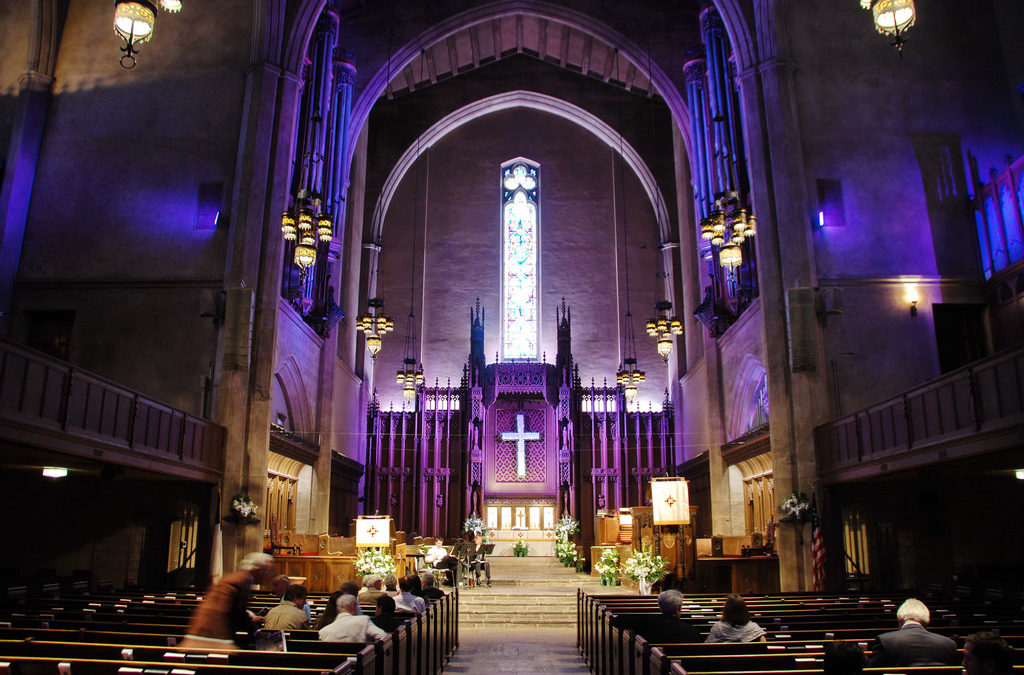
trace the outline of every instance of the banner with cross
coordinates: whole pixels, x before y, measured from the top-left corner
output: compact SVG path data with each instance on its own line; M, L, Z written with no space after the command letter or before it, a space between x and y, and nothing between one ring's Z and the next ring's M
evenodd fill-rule
M663 525L686 524L690 522L690 515L688 495L688 484L686 480L681 478L666 477L666 478L651 478L651 492L653 511L653 520L655 525Z
M386 548L390 546L390 536L391 518L387 516L361 516L356 519L356 547L377 547Z

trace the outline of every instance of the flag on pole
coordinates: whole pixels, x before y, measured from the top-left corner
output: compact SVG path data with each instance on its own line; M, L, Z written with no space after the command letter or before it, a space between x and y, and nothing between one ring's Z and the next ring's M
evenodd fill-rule
M816 502L816 498L812 497L811 519L812 533L813 591L820 591L824 590L826 555Z

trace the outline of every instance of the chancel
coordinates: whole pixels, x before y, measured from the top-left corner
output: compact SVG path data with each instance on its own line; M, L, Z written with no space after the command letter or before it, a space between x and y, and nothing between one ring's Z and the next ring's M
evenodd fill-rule
M205 588L250 553L265 550L313 595L335 591L371 553L397 573L424 569L434 543L465 567L485 539L493 589L479 588L452 559L450 593L496 593L516 584L636 593L642 584L622 571L634 556L665 568L654 587L694 593L1000 592L1016 598L1024 553L1018 532L1024 427L1024 172L1024 10L1013 0L868 1L638 0L634 2L262 0L245 3L33 0L0 4L0 175L0 459L17 555L3 566L8 587L70 582L105 588ZM64 467L60 480L44 478L44 467Z

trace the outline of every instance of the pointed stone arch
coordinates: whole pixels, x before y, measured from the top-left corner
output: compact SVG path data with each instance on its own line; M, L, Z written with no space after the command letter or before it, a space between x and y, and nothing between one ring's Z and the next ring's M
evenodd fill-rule
M758 402L757 392L761 385L765 381L767 372L763 363L753 355L747 354L743 358L734 381L727 411L726 435L728 440L736 439L748 431L748 425L757 412Z

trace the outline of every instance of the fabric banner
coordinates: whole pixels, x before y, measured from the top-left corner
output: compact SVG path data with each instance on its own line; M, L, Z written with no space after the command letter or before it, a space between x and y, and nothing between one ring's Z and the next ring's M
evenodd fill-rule
M359 517L356 521L356 547L374 547L387 548L390 544L390 517Z
M690 517L687 480L679 478L652 478L651 483L651 490L654 525L663 525L686 524L690 522Z

